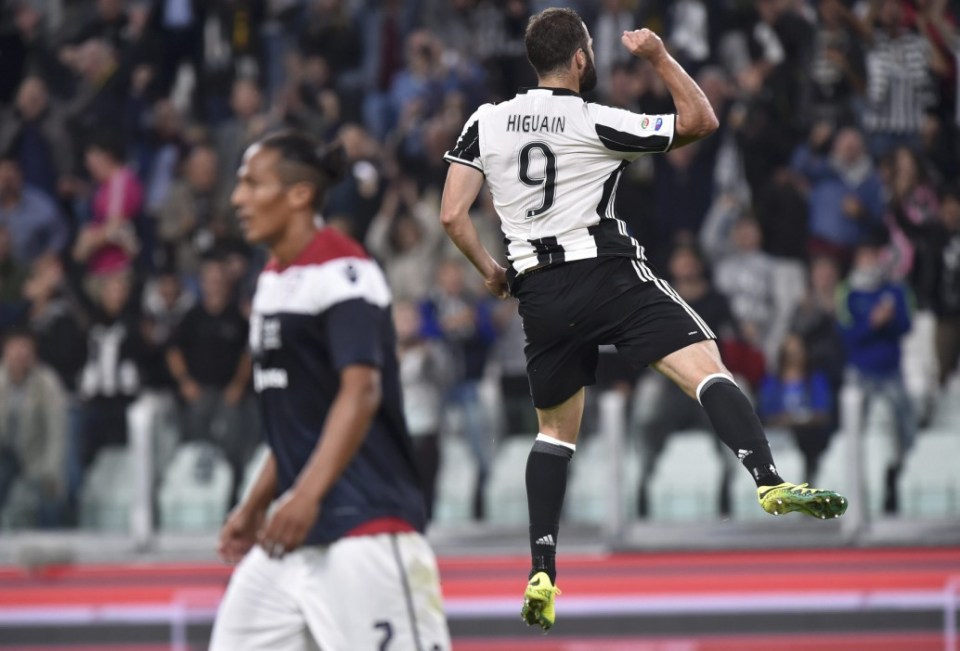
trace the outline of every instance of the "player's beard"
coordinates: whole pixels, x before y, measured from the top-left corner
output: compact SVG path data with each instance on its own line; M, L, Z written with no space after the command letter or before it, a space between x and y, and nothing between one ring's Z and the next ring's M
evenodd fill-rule
M580 92L584 93L592 91L597 86L597 74L595 65L592 57L587 53L586 60L586 65L580 76Z

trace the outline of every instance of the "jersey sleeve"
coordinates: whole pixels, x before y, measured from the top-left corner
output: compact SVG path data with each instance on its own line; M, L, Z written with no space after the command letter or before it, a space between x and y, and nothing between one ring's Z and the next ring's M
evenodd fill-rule
M482 106L470 118L466 123L454 148L445 153L444 160L449 162L467 165L483 172L480 156L479 135L479 123Z
M590 109L594 119L596 134L600 143L606 150L620 154L624 159L633 160L642 154L666 152L671 147L675 134L676 114L651 115L634 113L626 110L599 105L591 104Z
M384 357L382 333L383 321L386 317L387 311L361 299L353 299L336 304L326 312L326 324L327 344L335 367L339 372L350 365L365 365L379 368L383 365Z

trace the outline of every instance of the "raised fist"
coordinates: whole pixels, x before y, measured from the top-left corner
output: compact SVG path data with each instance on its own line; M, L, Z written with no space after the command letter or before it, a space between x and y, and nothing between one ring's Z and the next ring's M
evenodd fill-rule
M654 61L666 54L666 50L660 37L656 33L646 28L632 31L625 31L621 37L621 41L628 51L635 56Z

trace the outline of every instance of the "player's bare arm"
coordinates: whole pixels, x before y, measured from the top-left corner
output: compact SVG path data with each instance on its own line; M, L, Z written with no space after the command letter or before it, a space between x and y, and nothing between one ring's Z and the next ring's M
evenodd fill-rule
M267 509L276 495L277 477L275 457L272 452L268 452L253 484L246 497L230 514L221 530L218 545L218 555L226 562L232 564L239 562L256 543L257 533L263 522Z
M483 174L469 166L454 164L449 167L441 202L441 222L447 234L457 247L468 259L482 276L489 291L498 298L507 298L509 294L506 277L506 271L492 256L483 245L469 215L469 209L476 199L483 184Z
M382 396L380 372L376 367L362 365L350 365L340 372L340 388L332 405L318 444L294 486L281 497L276 509L264 526L258 541L268 554L274 557L280 557L298 548L303 542L319 516L321 502L357 453L380 405Z
M712 134L720 125L712 107L700 87L667 51L661 39L648 28L624 32L621 39L624 46L635 56L649 61L666 85L673 99L677 110L676 131L673 148L684 146Z

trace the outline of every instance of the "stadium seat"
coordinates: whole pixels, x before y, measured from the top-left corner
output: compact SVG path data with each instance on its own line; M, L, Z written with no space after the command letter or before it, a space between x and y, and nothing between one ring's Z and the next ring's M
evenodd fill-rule
M882 513L887 469L896 454L895 435L889 404L884 401L873 401L864 421L864 428L861 437L863 455L862 464L864 494L867 502L867 512L874 515ZM853 472L850 466L847 435L842 431L838 431L821 457L820 466L814 484L819 487L828 487L849 496L854 495Z
M525 481L525 471L527 459L533 442L533 436L515 436L501 442L497 449L487 490L487 514L489 522L500 524L526 524L528 520Z
M83 528L107 531L127 531L129 526L132 493L128 488L132 482L132 465L129 450L126 446L109 446L99 451L84 478L79 501L79 524Z
M899 479L900 503L900 514L911 517L955 517L960 515L960 452L960 433L955 429L938 428L922 432L907 457Z
M441 436L440 445L440 466L437 479L436 502L434 509L434 522L441 524L457 524L469 522L472 518L472 504L476 464L467 444L459 435Z
M665 521L691 521L717 517L719 501L719 490L723 469L723 462L719 456L715 437L709 432L696 430L673 433L668 440L652 474L649 486L649 510L651 519ZM694 483L690 478L698 478Z
M618 460L613 457L609 444L602 436L592 435L581 438L571 466L571 474L568 482L564 513L565 519L579 523L602 524L610 518L610 506L611 476L609 470L615 462L620 464L620 484L617 488L621 493L625 519L635 519L638 486L640 473L640 462L632 441L627 441L625 450Z
M163 478L159 494L160 523L162 530L185 532L207 532L216 531L222 523L229 507L233 477L233 472L219 449L209 443L191 442L179 447Z

